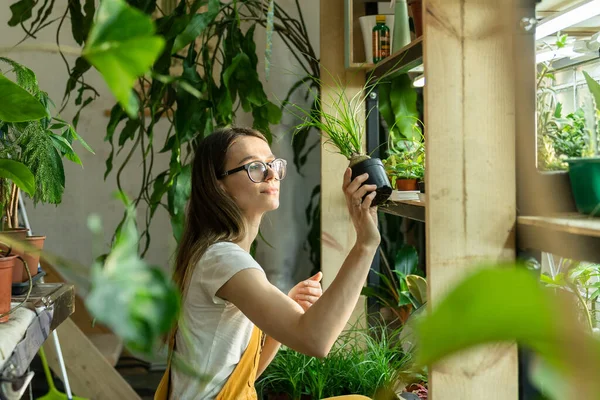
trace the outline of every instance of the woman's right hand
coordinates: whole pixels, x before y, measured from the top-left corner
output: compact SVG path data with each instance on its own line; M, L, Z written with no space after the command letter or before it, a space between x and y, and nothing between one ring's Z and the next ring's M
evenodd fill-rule
M345 171L342 190L343 189L346 199L347 206L357 234L357 244L376 247L379 245L381 238L378 228L377 217L377 207L370 207L376 195L376 185L361 185L369 178L367 173L360 175L351 181L352 170L349 168ZM370 194L363 198L369 192Z

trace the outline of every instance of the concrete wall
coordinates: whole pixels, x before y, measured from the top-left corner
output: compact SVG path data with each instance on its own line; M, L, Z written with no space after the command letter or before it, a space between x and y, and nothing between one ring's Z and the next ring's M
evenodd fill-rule
M104 251L108 248L112 234L123 214L123 206L111 196L117 187L114 171L104 182L105 161L111 147L103 140L108 119L104 112L112 107L114 100L98 73L89 72L85 79L100 92L101 96L82 112L77 131L95 151L95 155L88 153L79 145L75 146L85 168L65 160L66 186L62 204L58 206L38 204L35 208L30 200L26 199L27 210L33 233L47 235L46 249L89 266L92 259L92 238L85 221L92 212L100 215L105 226ZM295 280L304 278L311 269L307 254L303 249L307 228L304 217L304 211L313 187L317 184L319 177L319 150L314 151L304 172L307 178L300 177L292 165L291 134L295 121L287 114L280 125L273 128L276 138L273 146L275 154L287 158L290 163L289 175L281 189L281 208L265 218L263 233L274 249L260 243L257 257L274 283L284 290L290 288ZM13 51L2 54L26 65L37 74L40 85L60 107L67 78L66 66L58 54L39 51ZM284 44L276 38L273 45L273 64L270 81L265 82L265 90L275 101L283 99L289 88L301 73ZM147 261L169 269L175 247L167 212L158 210L151 229L152 242L147 255ZM25 35L19 27L10 28L6 23L10 17L9 2L0 4L0 47L13 46ZM313 45L318 53L319 24L318 0L304 0L302 4ZM122 185L131 197L140 189L140 156L133 158L123 176ZM35 45L54 44L56 24L39 33L37 40L29 39L26 44ZM257 30L256 39L263 76L265 39L264 30ZM61 35L61 45L75 45L71 37L69 24L64 25ZM71 100L61 116L69 122L74 115L76 108ZM54 7L54 18L65 10L67 0L58 0ZM154 162L160 169L168 166L168 156L158 156ZM293 12L295 3L291 0L277 0L280 5ZM166 132L168 120L160 122L156 142ZM115 172L127 153L126 148L115 160ZM244 116L238 118L237 125L251 124L251 119ZM144 212L141 208L137 213L140 220ZM76 57L67 56L72 65Z

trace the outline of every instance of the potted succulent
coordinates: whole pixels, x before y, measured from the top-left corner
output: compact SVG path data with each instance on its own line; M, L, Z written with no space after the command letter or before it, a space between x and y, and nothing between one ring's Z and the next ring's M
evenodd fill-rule
M424 175L424 163L425 155L423 142L418 139L414 140L400 140L394 145L390 144L389 152L390 156L384 161L385 169L394 185L395 189L401 191L411 191L418 190L418 181L423 179Z
M361 91L349 99L342 83L337 80L334 92L324 104L318 93L314 93L317 105L316 110L308 111L296 105L292 105L292 113L304 121L296 127L295 133L308 128L315 128L326 138L326 142L332 146L349 161L349 166L352 170L352 179L364 173L369 173L369 178L364 184L376 184L376 196L372 203L373 207L380 204L389 198L392 192L392 188L382 162L379 158L372 158L363 151L363 142L365 125L364 106L366 98L373 91L373 85L368 81ZM319 87L323 87L321 81L313 77L312 79L317 82Z

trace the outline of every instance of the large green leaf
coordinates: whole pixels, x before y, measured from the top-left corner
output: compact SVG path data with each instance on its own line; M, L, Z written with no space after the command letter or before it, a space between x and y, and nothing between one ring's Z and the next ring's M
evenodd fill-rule
M159 343L161 336L165 334L176 320L179 312L180 302L177 290L171 281L160 268L146 264L137 254L139 237L135 222L135 209L125 196L121 196L127 207L126 215L115 236L115 241L110 253L105 259L103 265L96 263L92 269L92 288L86 300L86 305L94 317L111 328L118 335L125 340L126 345L133 350L150 354Z
M419 114L417 108L417 94L412 85L412 81L406 73L392 79L390 94L390 101L393 114L395 120L395 124L402 135L408 139L415 139L420 138L418 123Z
M208 9L206 12L199 14L195 14L183 32L179 34L176 38L173 46L172 53L176 53L197 38L215 18L219 12L220 6L219 0L210 0L208 4Z
M21 0L11 4L10 8L12 15L8 23L9 26L15 26L26 21L32 17L32 12L37 2L33 0Z
M600 84L594 79L585 71L583 71L588 87L595 100L595 105L597 110L600 110Z
M152 20L146 15L131 7L123 0L104 0L100 4L94 24L90 31L87 42L82 54L103 76L109 87L125 111L133 118L137 117L138 101L132 90L136 78L146 73L158 57L165 45L163 37L154 35L155 30Z
M35 179L31 171L22 163L14 160L6 159L0 159L0 178L9 179L23 191L31 196L35 193Z
M405 276L415 273L417 269L418 265L418 254L415 248L416 247L405 245L397 252L395 262L395 270L401 273Z
M171 214L171 223L175 239L176 239L178 243L183 233L185 214L185 207L190 196L191 192L191 165L189 164L182 167L181 171L176 177L173 185L170 189L169 202L169 206Z
M38 99L37 99L24 89L1 74L0 75L0 93L3 93L0 97L0 120L6 122L21 122L37 120L48 116L47 110Z

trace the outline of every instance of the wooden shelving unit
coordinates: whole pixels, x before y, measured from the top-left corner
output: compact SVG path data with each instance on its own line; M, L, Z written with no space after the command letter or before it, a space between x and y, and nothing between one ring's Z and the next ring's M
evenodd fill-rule
M425 210L426 212L425 204L417 200L404 200L402 201L389 201L379 207L379 210L383 212L402 217L408 218L419 221L425 222Z
M372 72L372 79L377 79L385 75L390 76L405 73L423 64L423 38L420 37L390 56L375 65L368 70Z
M518 216L517 221L517 231L518 247L525 250L538 250L573 259L594 262L600 262L600 218L595 218L572 212L574 213L563 213L550 216Z

